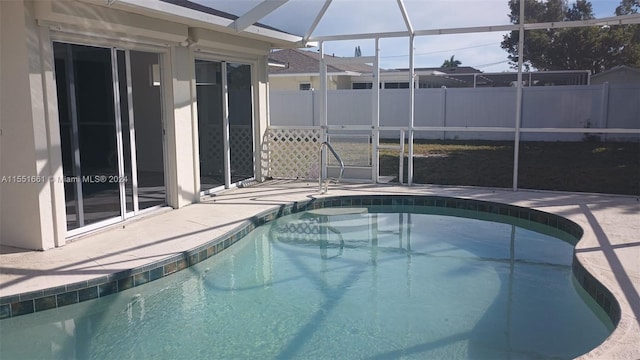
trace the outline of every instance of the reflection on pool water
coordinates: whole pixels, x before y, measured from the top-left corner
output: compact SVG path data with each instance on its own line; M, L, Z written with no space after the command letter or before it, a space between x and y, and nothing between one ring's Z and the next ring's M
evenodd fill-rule
M391 213L373 207L369 209L325 208L286 216L260 227L226 251L175 275L103 298L53 310L2 320L1 359L70 358L122 359L161 358L254 359L280 358L311 359L571 358L592 350L611 333L613 326L600 307L575 284L571 271L572 245L557 238L506 223L422 213Z

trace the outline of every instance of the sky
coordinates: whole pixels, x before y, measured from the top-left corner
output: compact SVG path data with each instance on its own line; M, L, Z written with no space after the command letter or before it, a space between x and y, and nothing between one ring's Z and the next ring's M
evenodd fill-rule
M414 39L415 67L440 67L444 61L452 56L464 66L472 66L484 72L514 71L507 60L507 52L499 46L506 32L489 32L456 35L419 36ZM509 17L508 0L403 0L415 31L421 30L510 24ZM399 31L407 30L396 0L333 0L312 36L319 36ZM289 0L288 2L260 20L260 22L297 35L305 35L325 0ZM380 66L385 69L402 68L409 68L409 38L387 38L380 40ZM361 40L325 42L325 53L343 57L354 56L356 46L360 47L363 56L373 56L375 52L375 42L370 39ZM204 5L240 16L263 0L191 0ZM612 16L620 0L590 0L597 18Z

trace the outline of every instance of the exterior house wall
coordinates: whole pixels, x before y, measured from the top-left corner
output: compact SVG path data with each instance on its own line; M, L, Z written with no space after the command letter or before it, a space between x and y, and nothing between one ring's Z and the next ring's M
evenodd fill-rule
M286 77L271 77L269 80L269 85L271 90L279 91L296 90L300 90L299 85L305 83L310 83L312 88L319 89L319 79L316 75L315 77L309 76L288 76Z
M60 173L61 160L59 155L49 152L49 148L59 148L59 136L56 129L50 129L47 90L55 90L51 83L52 59L46 31L42 31L36 24L34 3L18 1L1 2L0 39L2 69L0 77L1 113L0 174L3 180L0 186L0 237L4 245L17 246L32 249L40 249L54 247L60 242L59 215L62 204L58 203L60 186L42 180Z
M296 86L297 82L295 82L295 80L285 77L280 77L276 78L274 77L270 79L270 89L274 91L279 91L290 90Z
M640 83L640 70L634 69L627 67L621 67L599 74L591 76L591 84L595 85L600 84L608 83L613 84L634 84Z
M104 1L78 1L19 0L0 2L0 148L0 178L4 179L0 186L0 236L3 245L42 250L64 245L67 237L64 186L62 168L62 158L52 40L89 45L148 51L161 54L163 120L165 131L165 171L166 201L169 206L177 208L199 201L199 162L194 60L198 52L216 54L221 58L239 59L252 65L255 149L256 179L261 181L260 156L261 141L268 125L268 100L267 57L271 44L264 41L190 27L184 24L134 13L108 6ZM181 46L187 37L198 39L194 46ZM155 167L159 164L146 162Z
M318 90L321 88L320 77L316 75L312 76L270 76L269 78L270 90L275 91L296 91L300 89L299 85L303 83L310 83L312 88ZM327 90L351 89L351 76L347 75L329 75L327 78Z
M337 89L351 89L351 85L352 79L351 81L351 76L336 76L333 82L334 85L335 83L335 88L330 89L332 90Z

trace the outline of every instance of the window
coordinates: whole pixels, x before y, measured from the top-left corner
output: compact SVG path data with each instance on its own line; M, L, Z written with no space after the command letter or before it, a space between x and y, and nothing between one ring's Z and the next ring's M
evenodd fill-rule
M372 89L372 83L368 82L368 83L361 82L359 83L352 83L352 89Z
M394 89L405 88L409 88L409 83L407 82L387 82L384 84L384 88L387 89Z
M313 90L310 83L302 83L300 84L299 85L299 90Z

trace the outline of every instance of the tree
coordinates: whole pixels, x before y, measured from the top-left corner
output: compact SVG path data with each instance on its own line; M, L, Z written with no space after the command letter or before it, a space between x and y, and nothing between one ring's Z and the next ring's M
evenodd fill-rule
M635 24L631 25L613 26L603 29L610 44L617 46L611 46L608 54L611 59L610 61L637 67L640 68L640 24ZM632 14L637 14L640 10L640 0L622 0L620 4L616 9L614 13L618 16Z
M535 68L539 70L589 70L594 74L618 65L640 66L640 25L619 25L617 26L596 26L571 28L531 30L526 32L523 52L525 69ZM578 0L569 7L567 0L525 0L525 22L534 23L586 20L594 18L592 6L588 0ZM518 31L513 31L504 37L501 47L509 53L508 57L513 67L517 67L518 57ZM617 16L637 12L640 7L639 0L622 0L616 11ZM519 20L519 0L509 0L511 22L517 24Z
M640 1L638 0L622 0L620 4L616 9L615 11L616 15L621 16L619 15L635 14L639 12L640 10Z
M441 66L441 68L446 68L457 67L462 64L460 60L454 59L454 56L456 55L452 55L450 59L445 60Z

